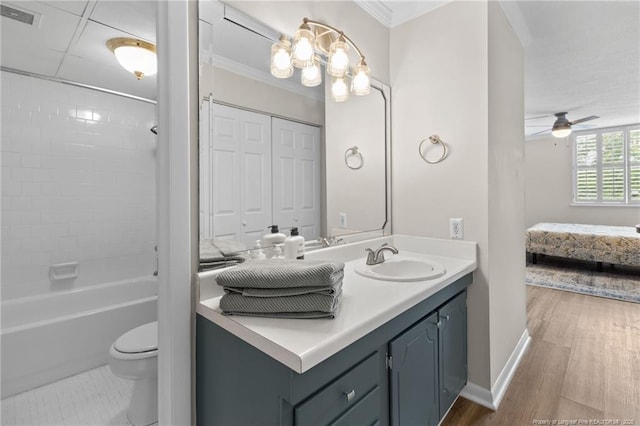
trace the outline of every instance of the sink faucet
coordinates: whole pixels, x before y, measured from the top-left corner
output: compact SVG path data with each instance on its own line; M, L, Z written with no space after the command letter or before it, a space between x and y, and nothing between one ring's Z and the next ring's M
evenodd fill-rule
M394 254L398 254L398 249L393 246L387 244L389 243L385 243L377 249L375 251L369 248L364 249L368 252L366 263L368 265L374 265L382 263L385 261L384 255L383 251L389 251Z

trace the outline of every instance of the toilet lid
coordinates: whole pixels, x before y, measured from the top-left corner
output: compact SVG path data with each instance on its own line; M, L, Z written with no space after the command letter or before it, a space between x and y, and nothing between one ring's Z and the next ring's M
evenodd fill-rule
M155 321L135 328L125 333L116 340L114 346L117 351L124 353L139 353L157 350L158 340L157 321Z

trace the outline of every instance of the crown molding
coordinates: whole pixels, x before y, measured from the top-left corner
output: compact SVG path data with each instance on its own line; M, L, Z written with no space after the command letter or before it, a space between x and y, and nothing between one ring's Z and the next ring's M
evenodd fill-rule
M393 13L391 9L385 5L382 1L378 0L353 0L356 4L384 25L389 28L392 26Z

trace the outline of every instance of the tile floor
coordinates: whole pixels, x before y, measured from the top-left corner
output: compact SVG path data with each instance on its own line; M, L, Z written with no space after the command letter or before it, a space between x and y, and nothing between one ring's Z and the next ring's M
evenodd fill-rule
M1 401L1 426L36 426L43 425L86 426L90 425L103 426L131 426L126 416L126 412L132 388L132 382L114 376L107 365L102 366L14 396L6 398Z

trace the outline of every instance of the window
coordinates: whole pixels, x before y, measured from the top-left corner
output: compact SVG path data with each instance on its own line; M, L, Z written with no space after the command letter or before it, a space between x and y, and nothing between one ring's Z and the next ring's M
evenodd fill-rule
M624 127L575 132L573 138L574 154L574 188L573 203L578 204L621 205L640 205L640 125Z

